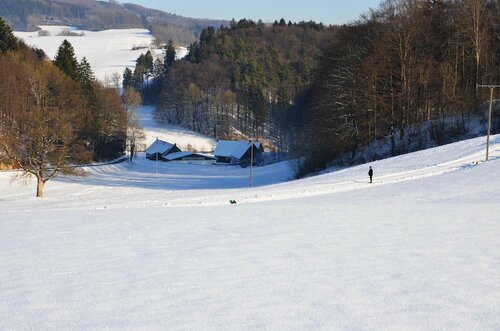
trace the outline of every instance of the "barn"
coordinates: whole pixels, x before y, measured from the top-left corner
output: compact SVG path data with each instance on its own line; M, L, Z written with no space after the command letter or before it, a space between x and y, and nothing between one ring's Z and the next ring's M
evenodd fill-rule
M178 152L169 154L162 158L166 161L180 162L191 163L201 163L203 164L208 163L212 164L215 159L216 158L210 155L194 153L192 152L187 151L185 152Z
M263 147L261 143L257 142L241 141L236 141L221 140L217 144L214 154L216 160L216 164L242 165L242 166L249 165L252 154L252 148L253 150L253 162L254 164L258 163L261 159L263 151Z
M181 152L181 150L175 145L177 144L172 144L159 139L156 139L146 150L146 158L153 160L162 160L169 154Z

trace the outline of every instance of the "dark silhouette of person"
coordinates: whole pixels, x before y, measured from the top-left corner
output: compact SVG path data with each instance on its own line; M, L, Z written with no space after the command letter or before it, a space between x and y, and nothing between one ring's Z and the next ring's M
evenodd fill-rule
M133 160L133 159L135 152L135 144L131 144L130 149L130 162L134 161Z
M368 174L370 178L370 183L372 183L373 171L372 167L370 165L369 169Z

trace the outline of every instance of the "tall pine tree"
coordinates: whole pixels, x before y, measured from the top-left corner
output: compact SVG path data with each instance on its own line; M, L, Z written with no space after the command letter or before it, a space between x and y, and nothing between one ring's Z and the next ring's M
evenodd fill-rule
M84 56L81 61L78 65L78 81L82 90L82 94L87 100L88 105L89 109L91 109L95 116L99 112L100 104L96 93L95 86L95 77L93 72L91 66Z
M54 60L54 64L67 75L71 78L76 81L79 79L79 66L75 54L73 46L65 39L60 46L57 52L56 56Z
M200 43L199 45L198 41L194 41L189 47L189 52L187 56L187 60L193 63L199 63L201 60L201 54Z
M11 50L15 50L19 48L18 40L17 39L13 34L11 28L6 24L4 20L0 17L0 52L5 52Z
M124 90L126 87L133 87L134 85L134 77L131 69L127 67L128 68L125 68L123 75L123 86Z
M176 57L176 53L174 45L172 40L169 40L166 47L165 59L164 62L166 71L168 71L168 68L172 66L175 61Z
M92 87L92 85L95 79L91 66L87 60L84 56L81 61L78 65L78 80L81 86L84 91Z

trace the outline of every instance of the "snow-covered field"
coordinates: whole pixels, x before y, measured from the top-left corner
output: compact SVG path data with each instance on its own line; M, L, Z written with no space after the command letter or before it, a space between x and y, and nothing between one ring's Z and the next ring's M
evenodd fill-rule
M148 329L191 330L439 330L500 330L500 135L492 138L491 162L474 164L484 157L485 138L480 138L371 163L375 171L375 185L367 184L367 164L297 181L286 181L290 170L282 163L254 169L254 188L248 188L249 168L158 163L139 158L136 162L88 168L89 177L48 182L43 200L34 198L34 182L10 182L10 172L0 174L0 329Z
M75 54L79 61L85 56L91 65L98 80L103 81L110 80L114 73L122 75L126 67L135 68L135 61L141 54L146 52L148 47L153 42L153 37L148 30L142 29L119 29L94 32L90 31L78 30L65 26L40 26L41 29L50 33L50 36L39 36L37 32L14 32L17 37L23 39L28 45L43 49L50 59L54 59L58 49L64 39L67 39L73 46L75 50ZM69 30L73 32L84 34L81 36L62 36L58 35L64 30Z
M88 167L88 176L83 178L63 178L47 182L44 199L35 198L35 181L11 181L14 172L0 172L0 330L48 329L277 330L500 330L500 135L492 137L491 161L475 164L484 158L485 138L474 139L290 182L290 170L285 162L254 169L253 188L249 188L249 168L153 162L145 160L143 154L133 163ZM42 27L51 33L50 37L18 33L27 43L43 49L52 58L64 38L72 43L79 59L86 55L100 80L133 65L142 50L132 51L133 46L148 46L152 39L147 30L117 30L85 33L82 37L55 36L63 27ZM147 144L158 138L186 147L188 143L199 150L211 150L216 142L175 126L160 126L154 121L152 107L140 107L139 113L147 134ZM368 184L367 171L370 164L375 170L374 185Z
M42 49L50 59L54 59L58 49L64 39L67 39L73 46L75 50L75 54L79 61L85 56L91 65L97 79L103 82L110 82L114 73L118 73L121 77L126 67L134 69L136 60L141 54L146 52L154 39L149 30L143 29L117 29L93 32L94 31L79 30L65 26L40 26L41 30L49 32L49 36L40 36L38 31L34 32L13 32L17 37L23 39L25 43L31 46ZM183 47L176 47L178 58L184 57L187 53L187 48ZM59 35L65 30L82 35L80 36L63 36ZM151 50L157 56L161 56L161 51L152 48Z

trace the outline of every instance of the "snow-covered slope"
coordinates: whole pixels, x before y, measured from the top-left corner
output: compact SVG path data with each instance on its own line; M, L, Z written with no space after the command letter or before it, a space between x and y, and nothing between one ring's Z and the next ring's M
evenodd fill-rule
M216 144L215 140L194 132L182 127L173 125L161 124L154 119L154 107L148 106L142 106L137 109L141 122L146 134L146 139L145 144L148 146L152 144L157 138L168 142L177 144L182 150L186 150L188 146L190 146L197 151L208 152L213 151Z
M485 138L480 138L371 163L375 171L375 185L367 184L367 164L297 181L282 182L290 176L286 163L254 168L254 188L248 188L249 168L158 163L139 159L133 164L91 167L87 178L58 180L47 183L46 198L34 199L34 182L11 183L9 171L0 174L0 329L178 329L201 330L276 329L282 330L463 329L496 330L500 328L500 238L500 135L492 138L491 161L477 164L484 156Z
M128 67L132 69L135 67L135 61L149 46L153 42L153 37L148 30L142 29L121 29L101 31L96 32L79 30L64 26L41 26L41 29L50 33L50 36L39 36L37 32L14 32L17 37L23 39L28 45L42 49L50 59L54 59L58 49L64 39L67 39L73 46L75 50L75 54L79 61L85 56L91 65L95 73L97 79L103 81L111 79L112 75L115 73L122 75L125 68ZM83 34L82 36L58 36L62 31L68 29L73 32Z
M48 36L40 36L38 32L14 32L15 35L29 45L43 50L50 59L54 59L58 49L64 39L67 39L73 46L75 50L75 54L79 61L84 57L86 57L95 73L97 79L103 82L110 82L113 74L118 73L121 77L126 67L134 69L136 60L141 54L146 52L152 43L154 39L149 30L143 29L117 29L93 32L93 31L80 30L65 26L39 26L42 30L48 32ZM187 48L183 47L177 47L177 58L183 58L187 53ZM82 36L65 36L59 35L64 31L69 31L76 34L80 34ZM155 49L151 49L156 56L161 56L161 52Z

